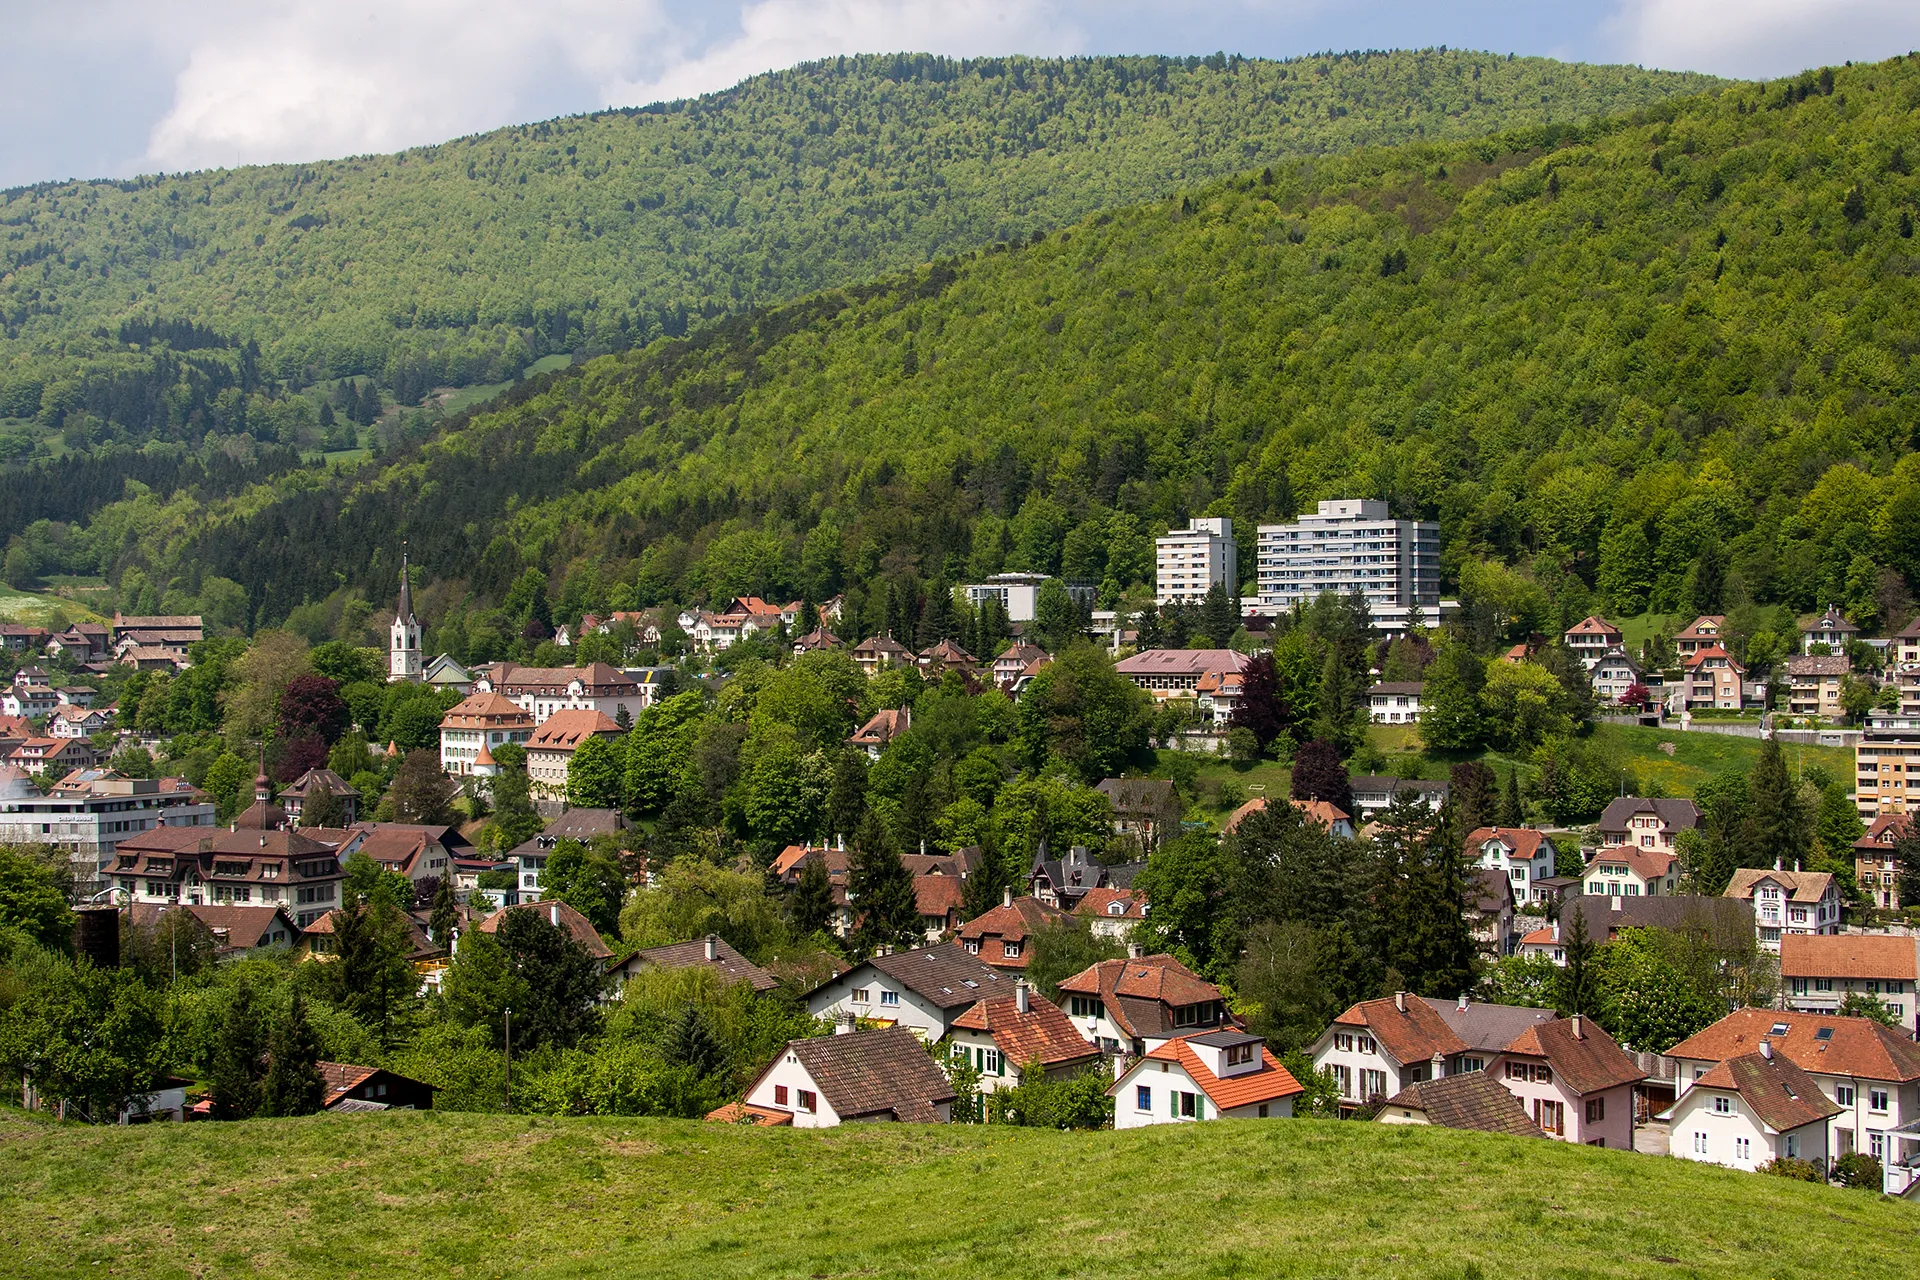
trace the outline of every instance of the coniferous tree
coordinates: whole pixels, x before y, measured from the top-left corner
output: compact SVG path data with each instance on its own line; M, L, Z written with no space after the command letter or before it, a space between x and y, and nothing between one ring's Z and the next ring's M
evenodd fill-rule
M1263 751L1276 739L1286 723L1286 712L1279 696L1277 671L1270 653L1261 653L1252 658L1247 668L1242 674L1241 695L1230 716L1230 725L1250 729Z
M1557 1012L1564 1017L1576 1014L1593 1015L1598 1011L1600 997L1598 978L1593 966L1596 948L1589 934L1584 909L1576 901L1572 921L1566 930L1565 949L1566 961L1555 984L1555 1003Z
M811 855L803 861L795 891L789 900L789 915L794 933L802 939L829 928L833 911L832 882L824 857Z
M322 1109L325 1094L324 1083L318 1067L319 1046L306 1014L304 997L296 989L289 1014L276 1028L268 1046L269 1064L263 1084L259 1115L285 1117L315 1114Z
M858 747L845 747L835 756L833 776L828 795L827 816L832 836L844 839L858 830L866 808L868 757Z
M952 590L944 577L936 577L927 589L926 604L920 619L916 645L923 650L953 636L954 628Z
M1523 825L1525 812L1520 793L1518 769L1517 764L1510 768L1499 803L1495 825L1505 828L1516 828Z
M874 955L883 945L902 950L919 945L924 938L912 876L894 848L878 815L869 810L857 831L848 876L849 899L859 920L854 937L855 949L862 955Z
M1448 803L1453 834L1462 845L1469 834L1478 828L1494 825L1499 818L1498 775L1488 766L1476 760L1454 764L1449 771Z
M1238 602L1229 586L1223 583L1214 583L1201 601L1198 628L1214 648L1226 648L1240 624L1240 612Z
M1004 857L999 853L990 849L984 851L979 866L967 877L962 890L963 896L962 911L967 919L972 919L1002 904L1005 892L1016 880Z
M344 800L327 787L318 783L312 783L302 801L298 826L306 827L322 827L335 828L344 827L346 815Z
M727 1056L724 1048L716 1038L699 1006L689 1001L669 1028L662 1049L662 1055L669 1064L689 1068L695 1075L703 1078L719 1074L725 1068Z
M1723 611L1725 596L1726 554L1718 538L1709 537L1700 548L1694 563L1691 598L1691 607L1697 615L1719 614Z
M394 1042L402 1018L418 985L408 960L411 932L399 907L379 893L371 899L355 902L330 913L334 931L335 958L326 966L331 1002L353 1016L388 1045Z
M204 1071L215 1120L243 1120L257 1114L261 1106L267 1029L252 983L242 978L231 991Z
M916 769L910 774L899 804L894 824L894 832L899 852L908 855L936 851L937 833L934 808L925 771Z
M442 876L434 894L429 922L429 934L432 941L437 947L449 947L458 921L457 906L451 876Z
M1797 787L1789 775L1784 755L1776 738L1767 738L1762 744L1760 755L1749 775L1746 819L1747 839L1741 865L1760 868L1779 866L1789 869L1804 856L1803 823Z
M795 627L800 636L810 635L821 627L821 618L818 608L810 598L803 598Z
M1336 746L1322 739L1315 739L1302 745L1295 755L1292 769L1290 797L1297 800L1325 800L1351 815L1354 809L1350 778Z

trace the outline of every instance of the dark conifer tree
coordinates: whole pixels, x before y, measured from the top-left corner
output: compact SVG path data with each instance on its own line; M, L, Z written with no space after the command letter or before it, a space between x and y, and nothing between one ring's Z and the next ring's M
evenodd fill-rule
M828 796L827 815L831 838L838 840L849 838L858 830L867 807L866 801L868 758L858 747L845 747L834 757L834 770Z
M1325 800L1351 815L1354 807L1350 778L1337 748L1326 740L1314 739L1305 744L1296 752L1292 769L1290 796L1297 800Z
M920 618L917 636L917 646L923 650L954 635L952 589L943 577L938 577L927 588L926 604Z
M1517 764L1510 768L1498 807L1495 825L1505 828L1516 828L1523 825L1525 812L1520 792Z
M1593 964L1595 948L1587 927L1585 911L1576 898L1571 921L1566 928L1565 947L1566 962L1555 985L1555 1009L1563 1018L1575 1014L1592 1015L1598 1012L1599 992Z
M918 946L924 938L912 876L896 851L883 822L869 809L857 831L848 876L849 899L858 920L853 941L860 955L873 955L884 945L897 950Z
M703 1078L719 1074L726 1066L727 1055L721 1043L717 1040L700 1008L690 1001L671 1025L662 1048L663 1056L670 1065L688 1067L698 1076Z
M1252 658L1241 679L1241 695L1230 717L1232 726L1250 729L1263 751L1276 739L1286 723L1286 713L1280 699L1277 673L1271 654L1261 653Z
M242 978L231 991L204 1073L215 1119L240 1120L249 1118L259 1112L268 1028L251 982Z
M1450 825L1457 842L1463 844L1472 831L1495 824L1499 817L1498 776L1489 766L1477 761L1467 761L1453 765L1449 771L1448 802Z
M1805 822L1794 781L1789 774L1783 752L1776 738L1765 739L1748 781L1747 840L1740 864L1747 867L1792 869L1796 861L1806 857L1804 834Z
M834 907L831 878L824 857L816 855L804 859L796 888L789 901L789 916L795 935L805 939L829 927Z
M288 1016L277 1026L269 1044L269 1065L265 1076L259 1113L264 1116L285 1117L317 1114L322 1108L325 1094L324 1083L318 1067L319 1045L307 1017L303 996L296 989Z
M444 876L440 879L432 901L429 929L430 939L437 947L449 947L458 921L457 906L451 876Z

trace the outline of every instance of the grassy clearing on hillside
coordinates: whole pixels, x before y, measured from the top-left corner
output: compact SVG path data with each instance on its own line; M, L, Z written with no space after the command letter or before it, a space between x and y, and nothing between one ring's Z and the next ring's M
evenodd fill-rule
M71 621L94 620L99 616L90 609L72 600L53 595L24 592L8 586L0 585L0 621L21 624L46 624L57 611Z
M676 1121L486 1117L436 1112L125 1129L53 1127L0 1117L0 1238L13 1276L594 1276L1137 1276L1466 1277L1806 1276L1895 1274L1906 1267L1920 1223L1914 1207L1849 1191L1547 1141L1341 1122L1228 1123L1103 1133L876 1125L825 1131L760 1131Z

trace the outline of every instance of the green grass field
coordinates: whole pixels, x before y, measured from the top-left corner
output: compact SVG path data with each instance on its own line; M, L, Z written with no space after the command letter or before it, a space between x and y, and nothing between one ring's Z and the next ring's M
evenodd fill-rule
M73 599L51 594L39 594L21 591L10 586L0 585L0 622L23 624L45 624L59 611L71 622L97 620L100 616L86 606Z
M8 1276L273 1277L487 1276L754 1277L1538 1277L1801 1277L1900 1274L1908 1267L1920 1211L1873 1195L1550 1141L1346 1122L1234 1122L1101 1133L877 1125L823 1131L755 1130L673 1121L489 1117L434 1112L124 1129L60 1127L0 1116L0 1234Z

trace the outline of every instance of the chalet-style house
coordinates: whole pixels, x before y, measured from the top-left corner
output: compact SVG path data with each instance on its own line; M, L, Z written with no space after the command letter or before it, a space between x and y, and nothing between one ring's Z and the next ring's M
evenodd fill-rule
M1589 672L1593 671L1601 660L1610 652L1621 649L1623 639L1621 631L1600 616L1589 616L1563 633L1563 645L1580 659Z
M1703 820L1701 812L1693 801L1684 799L1621 797L1608 803L1597 825L1607 851L1624 846L1670 853L1676 850L1676 838L1681 831L1699 828Z
M1775 870L1742 869L1735 871L1724 896L1752 904L1758 937L1762 947L1778 954L1783 934L1837 934L1841 927L1841 899L1831 873Z
M1374 1119L1383 1124L1427 1125L1523 1137L1546 1137L1545 1131L1533 1120L1517 1096L1481 1070L1454 1074L1411 1084L1387 1100Z
M1149 903L1144 892L1128 888L1096 888L1082 895L1071 914L1077 919L1084 920L1094 936L1127 940L1131 935L1134 925L1145 919L1149 909Z
M1058 984L1068 1014L1083 1036L1106 1052L1142 1056L1178 1035L1198 1034L1235 1027L1219 988L1198 977L1171 955L1147 955L1135 944L1128 959L1105 960Z
M1920 940L1912 935L1822 935L1787 933L1780 938L1780 976L1784 1002L1789 1009L1831 1015L1849 995L1871 996L1885 1006L1903 1032L1920 1040Z
M1417 723L1420 717L1421 702L1424 692L1424 682L1377 682L1367 689L1369 717L1373 724L1404 724Z
M331 1113L342 1113L396 1109L431 1110L435 1087L386 1069L323 1061L318 1064L324 1087L322 1108Z
M994 969L955 941L869 958L822 984L807 996L809 1012L818 1018L836 1018L846 1013L870 1025L902 1027L930 1044L945 1039L957 1018L981 999L1012 994L1016 979L1011 973Z
M1905 813L1888 813L1874 816L1863 835L1854 843L1856 883L1861 893L1878 909L1896 908L1900 905L1899 884L1900 869L1896 858L1896 844L1907 835L1912 817Z
M1466 1072L1484 1072L1517 1098L1542 1132L1565 1141L1627 1149L1632 1147L1633 1086L1646 1075L1601 1028L1585 1017L1558 1019L1548 1010L1430 999L1399 992L1390 998L1361 1002L1337 1017L1310 1052L1317 1071L1331 1069L1339 1082L1343 1110L1387 1101L1414 1083Z
M756 993L772 990L780 984L773 974L749 961L717 934L709 933L702 939L636 951L609 970L609 975L624 983L646 969L703 969L715 973L723 983L748 982Z
M877 761L888 744L909 729L911 724L911 708L880 709L847 740L848 745L865 752L871 760Z
M1624 844L1595 850L1584 872L1582 890L1588 896L1630 897L1663 895L1670 896L1676 891L1679 858L1673 853Z
M1803 655L1813 655L1816 646L1824 646L1832 655L1844 655L1846 643L1859 636L1860 629L1845 617L1838 607L1830 604L1819 617L1803 634Z
M309 769L285 788L277 798L288 817L289 822L296 827L310 825L302 822L307 800L312 796L324 791L339 799L342 807L344 825L353 826L358 820L359 792L332 770L323 766Z
M1138 862L1104 865L1095 860L1086 846L1072 845L1063 859L1051 859L1043 841L1030 868L1028 883L1030 894L1044 903L1071 912L1085 895L1095 889L1126 889L1131 887L1133 876L1147 864Z
M1164 840L1178 835L1185 809L1172 782L1164 779L1131 778L1119 779L1109 778L1098 784L1096 789L1108 797L1113 811L1113 829L1116 834L1136 838L1142 848L1150 851Z
M790 1124L796 1127L832 1127L849 1121L894 1121L912 1123L949 1122L956 1094L946 1076L917 1037L901 1026L854 1032L849 1018L835 1035L791 1041L747 1089L741 1103L710 1114L711 1119L751 1118L763 1124Z
M649 703L645 688L631 677L605 663L597 662L578 667L532 668L505 661L488 666L477 674L474 685L477 693L497 693L532 716L536 728L557 712L572 710L597 711L618 724L629 724Z
M1725 623L1724 615L1703 615L1698 617L1686 628L1676 634L1673 643L1677 655L1684 659L1694 656L1705 649L1721 647Z
M996 686L1005 691L1012 691L1016 683L1029 668L1049 660L1046 652L1030 642L1018 641L992 659L991 668Z
M1511 828L1487 827L1475 830L1468 837L1465 853L1469 865L1500 870L1512 881L1516 900L1521 904L1548 901L1548 894L1538 883L1554 876L1556 850L1551 840L1541 831L1527 827Z
M980 664L976 658L951 639L942 639L919 654L916 659L916 664L929 679L937 679L950 671L966 676L971 676L979 670Z
M1024 971L1032 957L1032 938L1041 928L1066 922L1068 914L1029 895L1015 899L1009 889L1003 894L1003 903L962 924L958 933L959 940L969 954L996 968L1014 972Z
M1705 1085L1712 1069L1733 1059L1766 1053L1789 1062L1812 1079L1822 1100L1834 1110L1821 1109L1828 1128L1825 1145L1831 1159L1859 1150L1883 1161L1886 1192L1898 1195L1910 1189L1920 1157L1920 1047L1908 1035L1867 1018L1745 1008L1736 1011L1669 1049L1680 1091L1672 1116L1672 1154L1751 1168L1770 1158L1759 1149L1756 1133L1739 1134L1734 1104L1718 1107L1703 1097L1707 1110L1679 1110L1691 1090ZM1766 1122L1782 1136L1804 1127L1804 1120L1783 1129L1779 1119L1795 1119L1791 1114ZM1708 1134L1706 1151L1699 1151L1694 1134L1703 1130ZM1750 1144L1743 1155L1731 1137L1746 1136ZM1798 1087L1797 1096L1812 1106L1817 1100ZM1818 1153L1802 1145L1800 1158L1812 1159ZM1726 1131L1717 1141L1713 1125L1722 1124ZM1773 1154L1787 1154L1781 1142Z
M112 726L112 717L102 710L68 704L54 707L48 717L47 735L54 738L87 738L96 733L103 732Z
M1262 1038L1235 1029L1171 1038L1127 1066L1107 1091L1114 1100L1115 1129L1222 1119L1266 1119L1292 1116L1293 1099L1305 1090L1266 1047Z
M851 655L856 665L870 678L889 668L914 665L915 658L911 651L887 634L866 639L853 647Z
M1020 1083L1023 1071L1036 1066L1048 1080L1072 1075L1101 1061L1100 1050L1082 1037L1064 1011L1035 992L1027 981L1016 981L1013 993L980 1000L954 1020L949 1038L950 1053L966 1060L980 1075L979 1091L984 1094L1011 1088Z
M547 717L526 741L526 765L533 799L558 802L566 799L568 775L574 752L586 741L595 737L614 737L624 732L614 720L596 708L558 710Z

